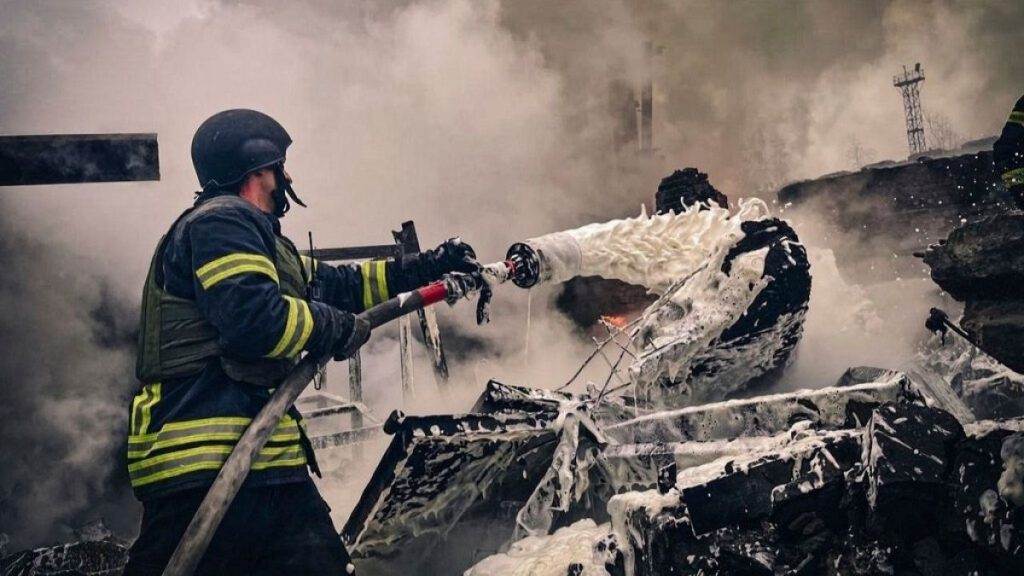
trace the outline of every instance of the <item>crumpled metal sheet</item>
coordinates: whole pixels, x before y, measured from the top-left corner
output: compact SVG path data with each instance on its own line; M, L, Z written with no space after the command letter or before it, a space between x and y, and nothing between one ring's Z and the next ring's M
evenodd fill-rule
M470 565L478 550L488 556L513 534L515 512L527 501L549 466L558 440L555 411L517 414L406 417L400 420L391 443L342 531L342 536L354 558L364 559L359 568L367 566L372 574L373 559L387 559L387 569L444 562L447 566Z
M584 516L593 516L592 504L603 500L592 493L608 486L594 462L604 440L578 398L565 394L505 385L492 381L474 409L486 413L398 418L391 443L341 534L363 574L384 574L407 569L420 572L457 573L526 534L545 534Z

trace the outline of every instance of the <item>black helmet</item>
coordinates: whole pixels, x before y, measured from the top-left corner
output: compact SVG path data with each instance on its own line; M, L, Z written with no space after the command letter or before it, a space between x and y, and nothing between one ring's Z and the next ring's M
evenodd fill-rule
M288 133L276 120L260 112L247 109L232 109L215 114L200 125L193 138L191 152L193 162L200 184L204 191L220 189L240 182L249 172L284 162L287 148L292 141Z

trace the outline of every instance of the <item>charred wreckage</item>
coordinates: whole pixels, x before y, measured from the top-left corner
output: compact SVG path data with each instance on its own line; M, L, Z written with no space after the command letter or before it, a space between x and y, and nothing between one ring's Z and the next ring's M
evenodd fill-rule
M809 258L795 231L758 201L741 202L735 211L700 171L686 168L663 180L657 196L658 213L552 234L511 246L512 280L524 288L540 282L565 282L559 304L583 326L599 326L606 334L586 362L601 358L610 368L607 379L579 393L529 388L491 380L469 413L429 416L392 415L378 427L392 438L341 533L361 573L587 575L726 574L1005 574L1024 573L1024 381L1011 370L1024 369L1024 323L1012 323L1022 299L1012 292L1024 270L1010 250L1024 239L1024 216L993 214L961 227L922 255L939 287L967 304L961 326L935 313L929 326L964 334L911 371L853 366L833 386L771 394L801 337L811 289ZM0 574L118 574L126 549L108 533L73 544L6 555L0 563ZM600 301L592 311L573 304ZM622 322L611 323L600 313L615 314Z

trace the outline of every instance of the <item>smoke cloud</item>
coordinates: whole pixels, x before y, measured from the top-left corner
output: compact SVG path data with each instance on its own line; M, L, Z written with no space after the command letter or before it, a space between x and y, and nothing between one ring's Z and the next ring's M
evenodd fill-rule
M111 528L123 534L133 532L137 507L127 488L127 474L124 462L124 416L133 380L133 348L137 317L134 306L120 299L108 282L88 269L76 254L39 239L28 238L12 226L9 210L0 211L0 267L8 271L0 277L0 305L5 311L0 336L5 352L0 358L0 444L3 454L0 470L0 532L9 532L11 548L71 537L74 528L103 517Z
M204 118L221 109L250 106L276 116L294 136L287 166L310 210L295 209L284 222L285 231L298 241L311 229L319 247L384 243L403 220L414 219L425 247L458 233L474 245L483 260L498 260L511 242L552 231L636 213L641 202L650 204L658 179L681 165L699 166L730 197L766 196L785 181L848 168L853 141L887 159L906 156L902 108L890 78L903 65L921 61L928 77L921 94L925 112L942 113L959 133L971 137L995 134L1021 89L1024 63L1016 56L1024 9L1019 3L960 0L865 2L599 0L550 3L539 0L297 1L228 1L4 0L0 28L0 133L158 132L163 178L159 183L37 187L3 190L3 282L3 408L0 528L25 546L60 538L62 526L104 507L124 511L127 524L137 511L127 498L120 445L126 424L135 305L153 246L196 189L188 153L192 132ZM444 324L485 343L487 356L453 354L453 375L466 386L463 407L487 377L548 387L564 383L590 345L550 312L551 293L533 293L529 366L525 362L527 293L508 288L497 293L490 326L472 327L472 305L441 312ZM643 41L654 43L654 155L615 155L611 135L620 118L610 112L609 87L614 80L638 87L646 61ZM367 353L367 401L384 413L401 402L392 332L382 330ZM423 393L412 411L452 408ZM344 393L344 364L331 369L331 391ZM420 357L416 380L430 390L429 369Z

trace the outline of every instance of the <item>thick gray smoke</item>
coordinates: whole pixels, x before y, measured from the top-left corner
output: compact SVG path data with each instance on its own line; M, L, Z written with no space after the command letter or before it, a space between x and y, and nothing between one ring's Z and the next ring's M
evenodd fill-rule
M251 107L270 113L288 127L294 139L287 165L310 209L295 209L285 222L285 232L300 240L311 229L319 246L383 243L402 220L416 219L424 246L458 233L474 244L483 260L499 259L510 242L600 219L635 214L641 202L650 203L658 178L683 165L700 166L732 198L767 192L783 181L846 168L852 142L875 151L879 159L905 156L902 108L890 78L903 63L922 62L929 76L922 93L925 110L943 114L960 134L971 137L994 133L1021 89L1024 62L1015 57L1024 11L1020 3L970 0L866 2L527 0L305 1L151 0L0 0L0 133L158 132L161 146L162 182L4 190L3 242L22 246L3 255L3 343L4 437L0 493L5 503L0 528L29 545L60 537L60 524L78 518L89 502L117 502L124 489L118 446L131 390L130 351L122 346L135 303L153 245L196 188L187 151L193 130L203 119L222 108ZM545 321L550 294L534 294L530 368L524 368L526 294L506 288L496 295L493 324L479 331L495 355L452 366L458 379L477 384L490 375L547 386L567 378L586 342L570 342L562 319ZM642 78L645 37L658 47L653 62L656 154L640 159L613 153L612 130L621 119L610 112L609 87L615 80L636 87ZM368 397L385 409L395 405L395 350L379 337L367 366L390 366L367 378ZM442 313L470 331L471 305ZM122 310L102 321L90 316L90 310ZM344 383L344 366L332 371L332 383ZM55 473L75 470L75 483Z
M128 489L124 455L124 412L133 383L133 352L137 317L134 304L125 302L111 284L89 268L90 259L41 239L28 237L11 222L15 215L5 201L0 204L0 267L6 271L0 278L0 303L5 319L0 328L4 352L0 357L0 475L0 531L9 533L11 549L52 539L67 539L78 526L102 518L122 535L134 529L136 506Z
M1024 89L1024 64L1018 56L1024 5L1000 0L866 0L857 2L772 0L652 0L559 3L554 16L544 0L506 2L504 21L522 37L535 40L550 64L568 79L569 106L591 101L595 89L606 89L606 73L633 69L625 78L638 83L643 55L635 39L649 37L654 44L654 143L668 168L684 165L700 166L730 198L774 191L786 180L808 178L850 167L855 144L875 160L906 158L907 150L902 103L891 79L904 65L923 64L927 78L921 91L925 116L944 117L962 138L977 138L997 134L1015 100Z

